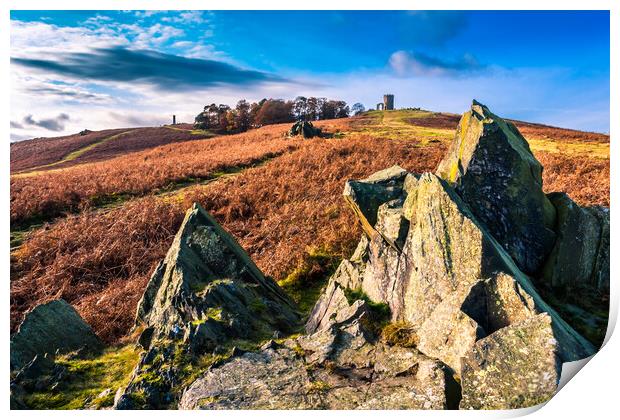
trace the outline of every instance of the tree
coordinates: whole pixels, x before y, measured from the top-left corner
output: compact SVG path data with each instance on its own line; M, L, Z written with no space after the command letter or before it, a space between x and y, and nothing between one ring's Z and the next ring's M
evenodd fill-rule
M267 100L267 99L264 98L257 103L256 102L251 104L250 109L250 117L252 122L252 126L256 127L260 126L257 121L257 117L262 107Z
M250 110L251 106L245 99L238 101L235 110L235 114L234 125L236 130L242 132L247 130L251 127L252 119L250 114Z
M297 120L306 120L308 111L308 99L302 96L298 96L294 101L293 107L293 111L294 115Z
M333 101L335 110L335 118L346 118L349 116L350 110L348 106L345 101Z
M217 127L220 131L224 132L228 131L228 122L227 115L231 110L230 106L224 104L220 104L217 109Z
M281 99L270 99L264 102L257 114L255 120L255 125L260 126L270 124L289 122L294 121L293 110L293 101L285 101Z
M319 106L319 102L317 98L315 97L310 97L307 99L306 106L306 116L307 120L312 121L319 119L320 110Z
M354 115L358 115L366 111L364 105L358 102L352 105L351 110L353 114Z

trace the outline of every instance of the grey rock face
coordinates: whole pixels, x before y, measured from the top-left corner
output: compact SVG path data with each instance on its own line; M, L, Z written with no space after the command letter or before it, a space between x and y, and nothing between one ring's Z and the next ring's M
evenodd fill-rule
M561 371L561 364L555 352L556 344L551 326L551 320L545 313L536 316L502 329L477 342L473 349L463 360L463 367L461 371L462 399L460 405L461 409L507 409L528 407L545 402L554 395Z
M595 288L604 293L609 293L610 283L610 213L609 208L599 207L592 207L587 209L592 214L596 217L600 228L600 239L596 254L596 259L593 270L591 279L591 283Z
M11 339L11 354L10 358L11 370L20 369L38 355L40 357L46 354L53 355L57 353L64 354L76 351L96 351L102 348L102 343L90 327L84 321L70 304L61 299L39 305L28 313L17 331Z
M370 240L367 249L368 258L363 276L362 288L372 300L386 303L390 306L393 321L405 321L417 328L420 341L429 353L458 369L458 360L464 349L455 352L449 348L430 350L431 343L440 343L442 334L452 336L456 331L442 331L439 325L453 326L462 325L459 334L465 334L470 338L461 340L454 339L450 342L460 345L465 342L472 343L481 337L480 327L484 331L492 324L491 332L514 321L514 314L525 313L530 315L547 312L551 315L562 359L568 361L586 357L594 352L593 346L572 329L537 293L530 279L520 271L512 259L475 217L467 205L446 182L431 174L424 174L417 180L416 200L411 202L412 216L402 252L395 250L379 237ZM486 307L482 320L473 319L459 307L466 301L488 302L492 293L506 292L506 288L518 291L518 299L504 293L505 300L492 301ZM469 291L481 280L507 283L508 287L495 290L485 285L484 300L468 298Z
M542 191L542 166L532 154L527 142L513 124L491 113L487 107L474 101L470 110L464 114L459 124L455 138L446 156L437 169L437 174L452 185L478 218L525 273L534 274L540 269L554 243L555 209Z
M510 350L527 352L532 345L539 353L531 352L533 365L540 371L532 374L524 363L517 363L512 371L506 370L507 366L495 363L495 379L519 374L528 379L541 372L548 381L534 381L528 389L516 388L513 395L506 392L497 402L497 407L508 408L533 402L534 394L546 398L552 394L559 376L548 372L555 372L559 363L583 358L595 353L595 348L569 325L540 296L530 278L520 270L513 258L491 233L489 227L477 217L475 211L448 182L432 174L408 175L404 179L400 197L392 189L382 197L375 195L377 218L365 213L362 225L375 219L367 238L360 242L355 254L356 261L343 261L331 280L360 287L374 302L383 302L389 305L393 322L405 323L416 337L418 351L429 357L440 360L449 370L460 376L466 371L465 362L478 347L485 349L487 344L529 331L523 326L540 324L542 318L546 327L533 328L541 333L523 336L523 342L509 341L517 347ZM343 310L342 299L334 299L336 290L332 281L312 313L333 314ZM491 401L477 401L481 398L470 387L463 387L463 407L492 407ZM355 201L363 195L365 179L354 184L348 183L344 194L355 209ZM583 240L599 243L597 231L590 229L584 235L594 236ZM357 185L357 195L350 194L350 185ZM540 346L541 337L550 338ZM497 355L487 354L488 358L490 362ZM566 264L581 264L576 260ZM585 266L584 271L593 270Z
M592 280L601 236L601 228L596 216L586 209L582 209L564 193L553 193L548 196L557 211L557 228L558 236L554 247L543 269L543 277L546 283L554 289L560 289L586 287L592 285L596 286L596 280Z
M364 230L371 239L381 233L374 228L377 221L377 213L380 206L385 203L398 198L402 196L405 178L408 172L398 166L394 166L374 174L369 178L359 181L348 181L345 186L344 197L358 217Z
M446 366L412 349L375 344L367 340L362 321L364 314L330 325L310 335L288 340L278 346L270 346L258 353L247 353L205 373L184 392L179 405L183 409L444 409L453 407L453 401L449 401L447 389L455 384ZM351 307L359 306L356 301Z

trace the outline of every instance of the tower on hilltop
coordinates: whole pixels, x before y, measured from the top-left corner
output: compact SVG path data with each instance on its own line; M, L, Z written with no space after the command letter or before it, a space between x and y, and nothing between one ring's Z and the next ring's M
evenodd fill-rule
M393 110L394 108L394 95L392 94L385 94L383 97L383 109L386 110Z

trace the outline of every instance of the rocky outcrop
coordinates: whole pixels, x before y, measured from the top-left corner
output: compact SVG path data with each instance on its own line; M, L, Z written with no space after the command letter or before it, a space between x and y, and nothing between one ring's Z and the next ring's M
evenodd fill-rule
M531 280L518 269L510 257L477 219L458 195L446 182L431 174L425 174L418 178L414 199L399 197L404 203L403 214L409 213L408 230L402 252L393 249L381 235L369 240L366 253L367 257L361 283L349 279L352 288L359 287L374 301L387 303L390 307L393 321L407 321L417 328L421 344L435 357L445 353L444 363L454 358L453 368L458 368L458 360L464 349L459 350L446 348L429 350L430 343L444 341L443 335L453 337L449 342L461 347L464 341L472 342L516 320L506 314L526 313L530 315L545 312L551 313L556 336L561 343L559 350L564 361L582 358L593 352L592 346L563 321L538 295ZM508 289L518 290L519 298L511 299L509 295L498 305L490 298L498 292L492 287L500 282L509 283ZM468 339L455 339L456 331L441 331L442 324L449 328L461 328L458 333L467 335ZM482 297L474 298L472 293L479 293L483 289ZM487 281L478 287L473 287L483 280ZM481 306L475 311L471 305ZM348 260L343 265L354 264Z
M366 236L360 242L353 258L342 262L313 310L307 325L308 333L336 324L335 318L346 310L346 289L361 290L371 301L386 303L390 309L392 322L405 323L416 337L417 350L427 357L438 359L458 376L468 375L468 387L463 387L463 407L511 408L536 401L541 402L553 394L559 375L558 364L587 357L595 352L594 346L574 330L539 294L532 279L520 267L535 273L554 249L546 264L568 270L577 265L574 275L592 279L599 256L600 232L593 210L575 207L570 210L580 214L567 222L567 213L557 201L560 195L552 195L550 201L542 192L541 167L514 126L491 114L485 106L475 103L470 112L464 116L454 145L437 172L447 179L431 174L410 174L397 166L360 181L348 181L343 194L360 220ZM495 370L487 386L497 386L493 381L520 375L532 379L529 387L518 387L511 395L508 389L497 391L504 394L487 401L472 393L472 355L475 351L481 368L492 362ZM497 362L511 352L529 353L530 358L511 366ZM576 217L580 217L581 247L572 247L567 241L575 236L566 224L577 224ZM564 256L568 250L583 254L583 259ZM555 203L558 207L557 233L551 229L556 227ZM548 381L532 380L539 373ZM515 334L523 338L522 342L510 338ZM482 349L498 348L487 354ZM450 161L458 151L458 159Z
M146 350L129 386L118 395L117 408L159 407L176 400L182 409L400 408L419 409L501 409L525 407L546 401L556 390L562 363L593 355L595 349L544 300L535 286L542 280L529 277L544 266L553 282L578 263L572 283L608 284L608 215L602 209L581 209L568 203L566 196L542 194L541 167L514 126L489 112L483 105L475 103L461 121L456 140L436 174L412 174L397 166L345 185L344 195L365 231L351 259L344 259L331 277L305 324L305 334L279 338L295 329L297 317L285 294L269 279L265 278L238 246L200 207L191 209L166 259L155 271L137 312L137 326L144 329L140 341ZM184 379L179 369L186 357L214 357L218 361ZM224 348L231 339L265 343L244 350ZM389 338L387 332L401 329L408 339ZM587 236L574 243L576 234Z
M299 322L299 317L295 310L294 305L279 286L273 280L266 278L232 236L222 229L216 221L196 203L189 211L164 260L156 269L137 308L136 325L150 331L151 340L182 339L193 346L211 350L218 342L218 337L254 337L271 335L276 331L291 331Z
M470 207L475 216L489 231L514 260L519 268L527 274L535 274L541 267L554 243L555 209L542 191L542 166L532 154L528 144L515 126L490 112L486 106L474 101L470 111L466 112L460 120L455 138L446 156L437 169L437 175L447 181Z
M376 173L364 180L347 182L344 191L344 196L359 219L365 232L371 239L380 233L375 228L379 207L383 204L402 196L404 180L407 174L405 170L397 166L394 166L385 170Z
M182 366L175 366L180 358L190 359L222 350L223 346L234 340L258 341L274 336L289 334L299 326L300 320L293 303L272 279L265 277L231 235L222 229L216 221L196 203L188 212L164 260L155 270L139 303L136 316L136 328L142 330L139 342L146 350L128 387L121 393L116 404L116 408L163 407L174 402L173 388L182 382Z
M11 371L19 370L38 356L40 361L46 354L51 356L73 352L93 352L101 349L103 345L91 328L80 316L71 305L60 299L36 306L28 313L17 331L11 338L10 349L11 349L10 358Z
M448 369L443 363L427 357L414 349L376 343L366 325L371 315L365 301L359 300L349 304L337 299L333 300L339 308L326 317L334 322L309 323L308 329L316 331L309 335L286 340L279 344L270 341L260 352L247 353L211 370L192 384L182 396L179 407L183 409L436 409L455 408L457 386ZM332 281L327 294L340 296L342 289Z

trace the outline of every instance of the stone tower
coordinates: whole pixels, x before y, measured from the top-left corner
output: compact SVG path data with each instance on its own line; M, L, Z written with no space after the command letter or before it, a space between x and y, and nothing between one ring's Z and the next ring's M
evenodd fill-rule
M383 103L384 105L383 109L386 110L393 110L394 108L394 95L392 94L385 94L383 97Z

